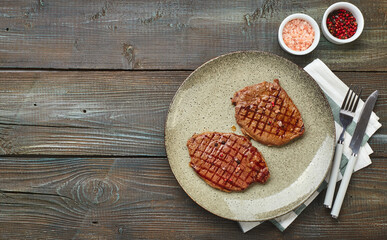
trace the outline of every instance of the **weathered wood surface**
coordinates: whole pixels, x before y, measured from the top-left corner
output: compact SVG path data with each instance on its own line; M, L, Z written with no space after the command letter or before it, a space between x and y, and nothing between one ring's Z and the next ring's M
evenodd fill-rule
M331 66L332 70L357 71L387 71L387 1L351 1L361 9L365 18L365 28L361 37L353 43L342 46L331 44L322 36L319 46L313 53L302 57L292 56L281 50L277 40L277 31L282 20L291 13L301 12L310 15L320 24L325 9L335 1L331 0L291 1L270 0L220 1L179 1L175 0L129 1L96 0L90 1L69 0L65 1L31 0L2 0L0 7L0 68L9 68L121 69L194 69L204 62L219 55L238 50L259 50L272 52L283 56L303 66L317 57Z
M213 215L200 207L189 198L179 186L170 169L166 158L28 158L2 157L1 162L0 175L1 179L0 190L0 239L131 239L255 239L259 238L270 239L326 239L327 235L334 239L383 239L386 235L385 217L387 213L387 187L385 158L373 158L373 164L360 172L354 174L342 210L339 221L333 220L327 210L323 206L323 195L322 193L283 234L270 223L265 223L244 235L236 223Z
M323 60L345 83L364 86L364 96L379 88L380 94L375 110L383 126L387 124L387 1L351 1L362 10L366 23L362 36L353 43L342 46L333 45L323 37L314 53L301 57L291 56L282 51L277 42L277 30L283 18L295 12L310 14L319 24L326 8L335 1L331 0L293 1L267 0L184 1L172 0L129 1L99 0L84 1L74 0L61 1L47 0L2 0L0 6L0 239L258 239L384 239L387 234L387 179L387 131L384 126L368 141L375 152L371 156L373 164L360 172L354 173L339 220L335 222L323 205L323 192L283 234L273 224L266 222L244 235L235 222L217 217L203 209L190 199L178 184L169 167L164 148L164 124L169 105L177 89L192 70L213 57L238 50L257 50L273 52L291 60L302 67L316 58Z
M0 147L1 155L66 155L145 156L165 156L164 141L164 123L170 103L178 87L191 71L136 71L132 72L122 71L26 71L2 71L0 75ZM385 124L387 116L387 84L383 84L387 76L386 72L373 73L361 72L355 74L346 72L342 72L337 75L347 83L354 83L364 86L364 96L376 89L380 89L380 95L375 110ZM374 157L387 157L386 147L387 128L382 128L370 141L371 145L375 151Z
M82 72L11 72L0 73L0 149L3 154L94 155L164 155L164 121L172 98L179 85L189 73L185 72Z

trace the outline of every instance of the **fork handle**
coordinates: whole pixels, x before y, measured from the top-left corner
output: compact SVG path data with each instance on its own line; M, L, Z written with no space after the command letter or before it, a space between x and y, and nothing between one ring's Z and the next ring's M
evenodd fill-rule
M344 146L342 142L339 142L336 146L335 154L333 163L333 167L332 167L329 180L324 202L324 206L327 208L331 208L332 206L333 198L335 190L338 175L339 171L339 167L340 165Z
M338 218L345 195L351 178L358 156L357 154L352 154L347 164L345 172L338 191L334 204L332 209L331 214L333 218Z

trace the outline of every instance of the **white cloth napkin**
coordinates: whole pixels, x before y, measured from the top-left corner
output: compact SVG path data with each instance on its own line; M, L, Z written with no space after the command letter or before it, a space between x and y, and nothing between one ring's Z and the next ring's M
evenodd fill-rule
M316 59L304 68L318 84L325 94L331 107L334 116L337 138L338 138L342 130L339 120L339 110L348 88L348 86L344 83L320 60ZM373 112L366 130L366 134L363 140L363 143L360 149L354 171L357 171L371 164L371 160L369 156L373 151L367 142L368 140L381 126L379 122L379 117ZM316 192L299 207L296 209L282 216L270 220L280 231L284 231L300 214L318 195L327 185L329 179L329 175ZM340 173L337 181L341 180L345 170L346 165L351 154L351 150L349 148L349 144L357 122L364 103L361 99L358 105L357 111L354 118L354 122L347 128L345 135L344 149L340 167ZM238 222L241 228L244 233L254 228L262 222Z

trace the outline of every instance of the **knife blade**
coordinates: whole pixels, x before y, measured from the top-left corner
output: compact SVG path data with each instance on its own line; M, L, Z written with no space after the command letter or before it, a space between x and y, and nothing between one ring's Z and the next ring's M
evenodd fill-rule
M362 112L359 119L352 137L352 139L349 146L354 154L358 154L367 126L372 112L378 96L378 91L376 90L368 97L363 107Z
M363 107L359 120L357 124L349 146L352 151L352 154L347 164L344 175L342 180L332 209L331 214L333 218L337 218L341 209L342 204L346 193L353 170L357 160L358 154L369 120L377 99L378 95L378 91L376 90L368 97Z

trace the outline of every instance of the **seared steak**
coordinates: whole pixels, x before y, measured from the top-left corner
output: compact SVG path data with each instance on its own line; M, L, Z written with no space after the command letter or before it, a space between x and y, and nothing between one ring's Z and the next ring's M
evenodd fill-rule
M200 134L195 134L188 140L187 145L191 159L189 164L196 172L199 176L211 186L217 189L228 192L233 191L241 191L247 188L251 183L256 182L265 183L269 177L269 170L263 157L260 153L251 143L246 137L230 133L207 132Z
M299 111L284 89L280 85L278 79L275 79L273 83L265 82L267 81L254 85L245 87L245 88L235 93L231 101L235 106L235 115L237 123L242 127L242 132L246 135L261 143L269 146L274 145L279 146L285 144L294 139L304 134L304 124Z

